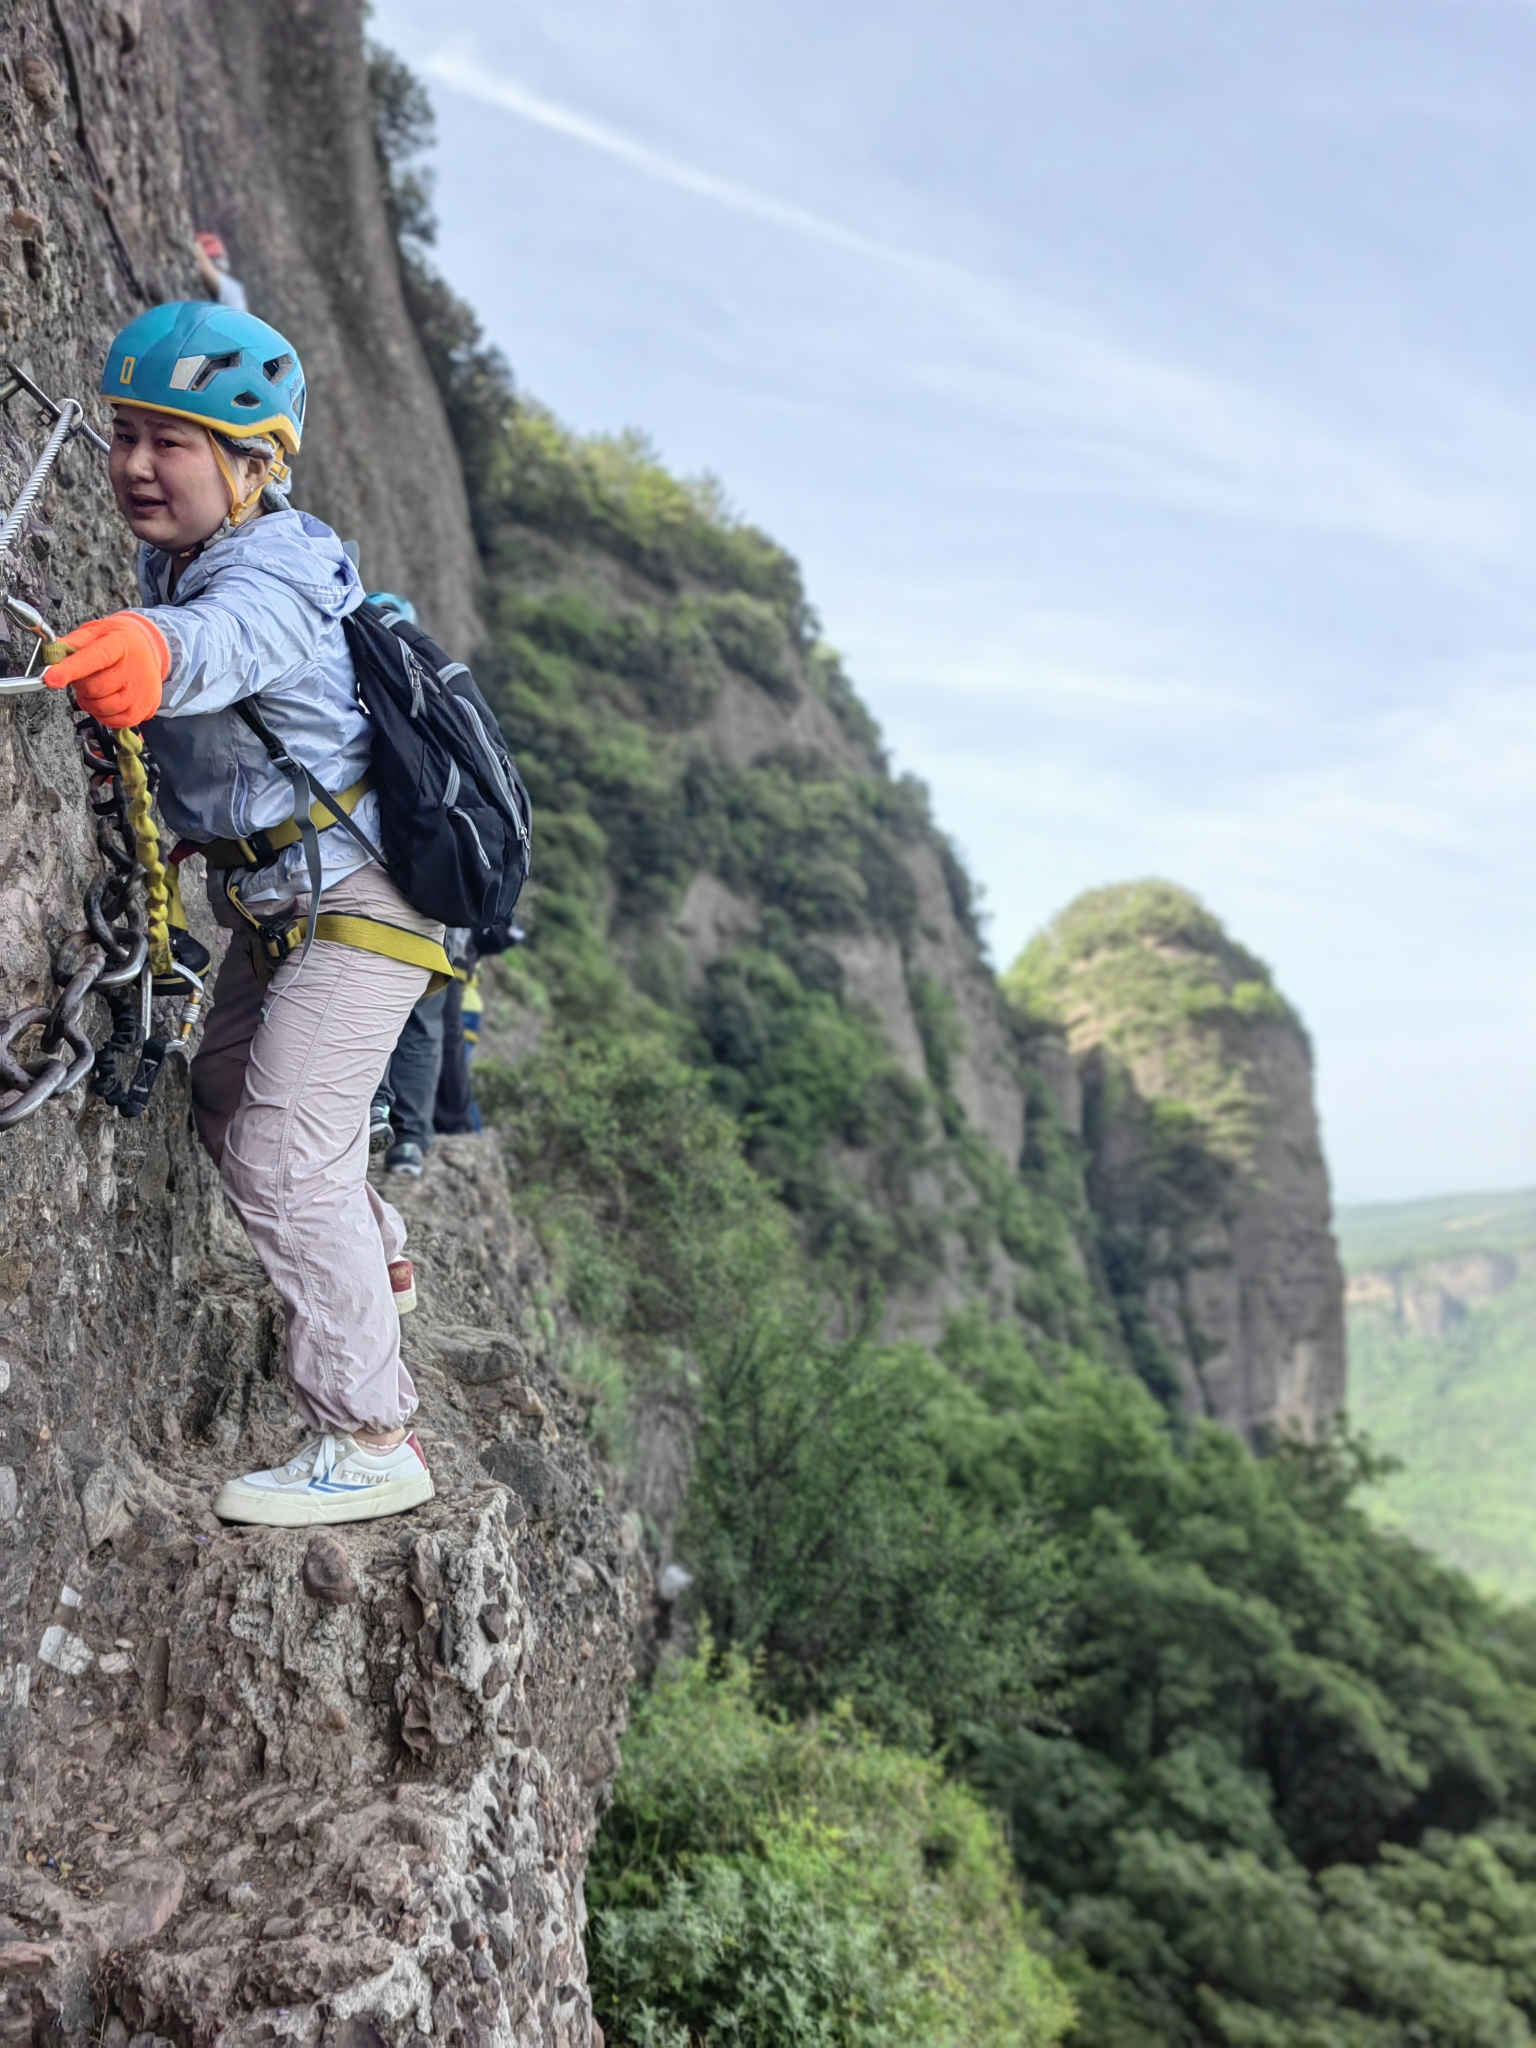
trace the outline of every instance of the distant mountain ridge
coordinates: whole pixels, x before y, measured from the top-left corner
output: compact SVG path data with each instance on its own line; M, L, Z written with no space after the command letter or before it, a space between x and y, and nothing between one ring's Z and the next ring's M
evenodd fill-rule
M1401 1202L1340 1205L1336 1211L1335 1228L1342 1257L1349 1272L1433 1254L1440 1247L1449 1255L1462 1251L1519 1249L1536 1239L1536 1189L1423 1198Z
M1351 1419L1404 1468L1374 1489L1375 1512L1491 1588L1519 1601L1536 1597L1536 1400L1536 1190L1341 1207L1336 1226L1347 1273Z

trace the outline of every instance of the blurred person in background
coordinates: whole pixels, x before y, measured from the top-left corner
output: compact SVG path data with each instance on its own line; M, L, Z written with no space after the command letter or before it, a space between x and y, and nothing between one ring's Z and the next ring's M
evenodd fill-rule
M247 310L247 296L243 284L230 273L228 254L221 237L212 231L199 231L196 236L198 269L201 282L208 296L222 305L242 312Z
M370 1147L385 1147L385 1172L419 1178L435 1137L476 1131L481 1127L469 1074L470 1058L464 1021L466 987L473 985L478 959L507 949L525 936L519 926L512 923L477 930L449 927L443 941L456 975L448 987L420 999L406 1020L370 1111ZM389 621L397 618L420 624L414 602L390 590L370 592L368 601ZM479 990L470 1009L478 1036Z
M477 1038L482 1005L476 981L479 960L523 942L525 934L516 922L475 930L449 927L443 943L455 970L455 980L446 988L420 999L407 1019L374 1102L369 1124L374 1144L386 1143L385 1171L418 1178L435 1137L478 1131L481 1127L470 1076L471 1046Z

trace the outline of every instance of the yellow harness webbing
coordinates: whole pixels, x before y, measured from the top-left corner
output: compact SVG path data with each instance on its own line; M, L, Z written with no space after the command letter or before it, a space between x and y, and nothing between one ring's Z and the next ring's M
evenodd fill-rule
M222 839L197 845L196 850L204 853L209 868L264 867L278 852L299 841L303 830L295 819L290 819L245 838ZM335 806L351 816L361 801L375 786L370 773L333 798ZM322 830L334 826L334 812L318 801L310 806L308 817L311 824Z
M339 912L321 912L315 922L314 939L349 946L423 968L431 976L425 993L431 994L448 985L454 971L445 951L439 943L380 920ZM230 875L225 886L226 897L250 927L248 936L259 980L264 987L283 960L305 945L307 922L302 918L280 928L262 927L235 893L236 876Z
M321 913L316 926L316 940L348 945L426 969L433 978L426 993L434 993L452 979L454 971L442 944L378 920L342 913ZM289 950L299 943L303 927L297 924L289 932Z

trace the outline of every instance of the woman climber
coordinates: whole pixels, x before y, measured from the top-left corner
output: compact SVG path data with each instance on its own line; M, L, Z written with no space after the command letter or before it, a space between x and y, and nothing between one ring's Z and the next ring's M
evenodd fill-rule
M229 1480L212 1503L224 1520L290 1526L374 1519L431 1499L435 1488L409 1421L418 1400L400 1354L399 1311L415 1302L402 1220L367 1183L369 1105L402 1026L442 956L442 926L420 916L348 833L316 805L322 910L347 914L357 943L303 939L310 892L293 787L234 707L249 699L293 756L378 844L377 798L369 785L370 728L358 705L343 621L365 598L352 562L327 526L287 505L287 459L300 450L306 389L295 350L274 328L240 310L193 302L163 305L138 316L113 341L100 388L115 409L110 474L119 509L139 541L139 606L74 628L68 657L47 669L50 687L73 686L80 707L111 728L142 724L160 772L159 803L169 824L206 854L214 916L233 933L191 1080L198 1131L284 1305L294 1405L317 1434L286 1466Z

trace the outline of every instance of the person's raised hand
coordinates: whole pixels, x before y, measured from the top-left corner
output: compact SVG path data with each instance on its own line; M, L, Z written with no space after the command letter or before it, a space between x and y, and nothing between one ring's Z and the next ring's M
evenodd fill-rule
M160 708L163 685L171 670L171 654L164 636L149 618L135 611L123 611L79 625L68 634L68 655L45 670L43 679L50 688L73 686L79 708L114 730L143 723Z

